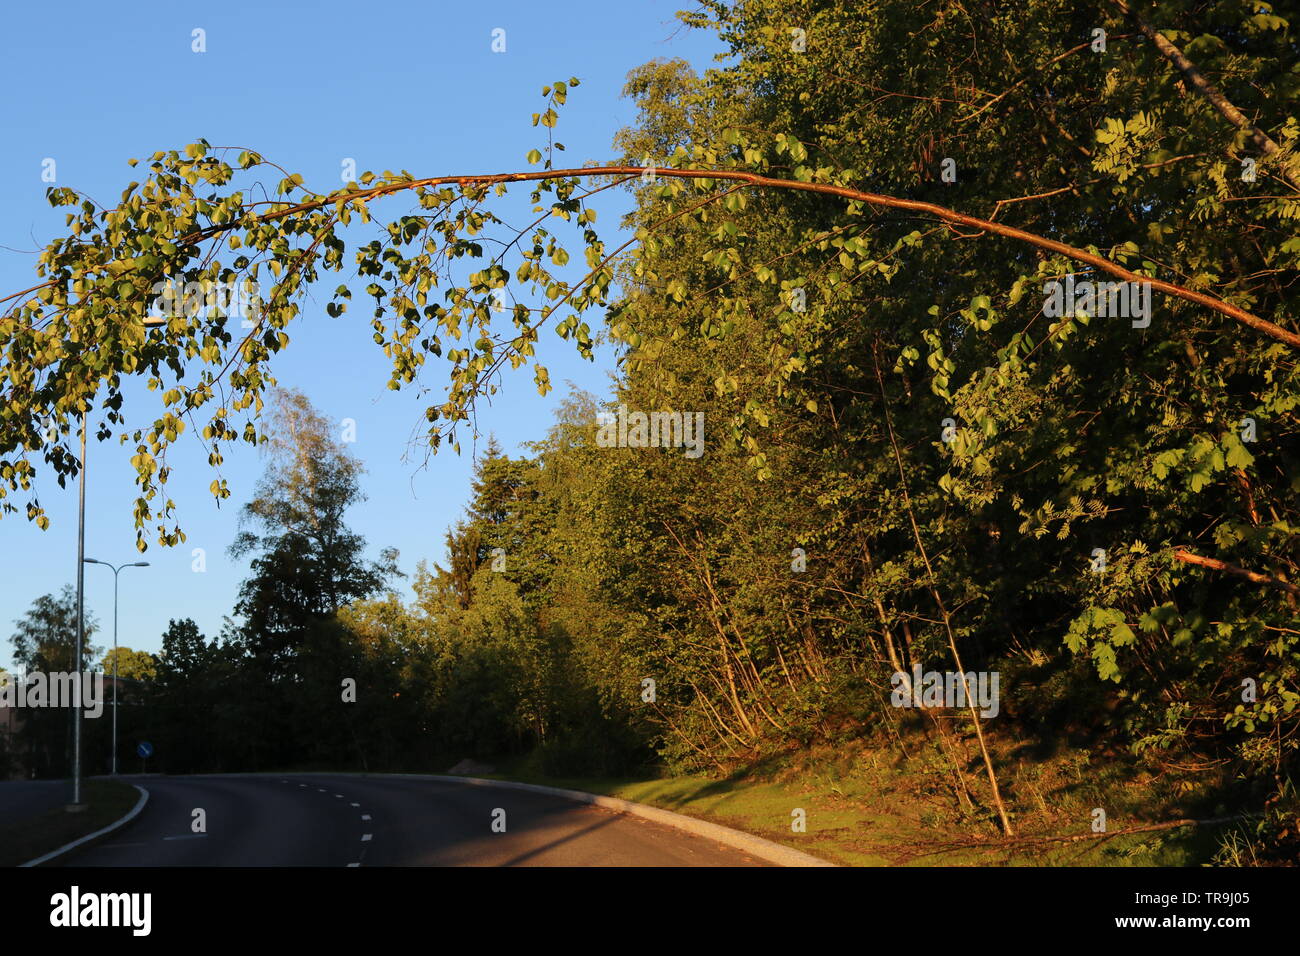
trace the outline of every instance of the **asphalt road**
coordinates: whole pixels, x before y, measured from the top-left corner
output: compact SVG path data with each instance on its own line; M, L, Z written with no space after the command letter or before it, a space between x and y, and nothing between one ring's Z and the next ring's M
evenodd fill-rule
M62 866L608 866L747 866L771 865L735 848L644 819L537 793L421 779L324 775L152 777L137 780L151 795L140 816L96 845L60 859ZM204 810L206 833L193 833L194 809ZM497 809L504 810L505 832L493 832Z

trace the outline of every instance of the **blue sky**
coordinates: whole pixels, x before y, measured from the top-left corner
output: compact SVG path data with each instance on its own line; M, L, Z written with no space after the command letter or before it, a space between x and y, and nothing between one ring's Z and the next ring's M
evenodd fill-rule
M7 5L0 34L0 124L0 287L6 294L34 284L36 252L58 234L64 219L45 200L44 160L54 159L57 181L109 204L134 177L125 160L205 138L212 144L253 148L323 192L338 185L342 160L353 157L359 170L407 169L418 176L525 169L524 154L546 141L529 117L544 106L539 89L555 79L580 78L556 129L566 166L615 156L611 137L636 114L620 93L628 70L654 58L683 57L703 70L718 49L713 36L683 29L674 17L681 0L437 3L233 2L219 4L100 2ZM281 385L301 389L328 417L356 420L357 441L349 447L365 464L367 500L349 518L371 547L397 546L408 575L419 560L442 561L444 531L462 512L468 495L471 453L439 452L424 469L407 447L422 424L424 405L413 392L387 391L388 361L373 343L362 298L343 318L328 318L319 294L288 331L294 341L272 366ZM229 446L223 471L234 494L219 509L207 490L213 476L199 441L187 436L172 450L169 489L188 539L180 548L135 551L131 451L115 442L89 444L86 555L116 564L145 559L151 566L121 572L120 644L156 652L169 619L192 617L209 637L217 634L248 568L225 553L237 530L238 507L250 497L264 464L249 446ZM36 597L75 582L76 490L49 481L38 488L52 525L43 533L19 514L0 518L0 665L9 666L11 627ZM613 355L604 349L593 363L580 360L572 346L545 332L538 350L556 390L542 399L522 369L479 420L511 452L543 434L568 381L603 396L609 389ZM86 602L101 624L98 644L111 643L113 574L107 568L86 566ZM628 197L610 192L599 206L599 229L611 249ZM126 395L130 423L150 421L157 407L155 395L133 388ZM505 29L506 53L491 52L492 30ZM206 31L206 53L191 51L194 29ZM206 572L194 573L194 548L205 551ZM398 201L375 211L402 215L410 205Z

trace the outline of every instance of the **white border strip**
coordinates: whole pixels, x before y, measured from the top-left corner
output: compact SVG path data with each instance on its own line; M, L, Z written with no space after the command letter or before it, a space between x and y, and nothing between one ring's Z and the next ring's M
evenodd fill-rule
M525 791L559 797L644 818L737 848L767 861L788 867L836 867L835 863L749 833L674 812L617 798L576 791L526 783L449 775L365 774L370 777L413 778Z
M65 845L29 862L21 864L20 868L34 867L40 865L66 853L88 842L110 833L133 820L143 809L149 798L149 792L138 785L132 784L141 795L133 809L120 819L97 831Z

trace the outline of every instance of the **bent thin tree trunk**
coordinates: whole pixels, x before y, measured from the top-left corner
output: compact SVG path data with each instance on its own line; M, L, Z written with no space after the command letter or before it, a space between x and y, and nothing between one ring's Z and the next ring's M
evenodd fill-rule
M976 705L957 646L949 612L935 581L936 577L921 535L912 505L904 468L888 405L888 399L875 345L872 354L876 377L880 388L885 422L900 478L900 488L916 546L927 573L927 584L943 622L951 654L961 678L966 702L972 718L976 735L1004 836L1015 835L1001 795L996 773L983 731L980 713Z
M1254 143L1264 154L1278 159L1278 168L1283 177L1293 188L1300 189L1300 165L1295 156L1286 152L1262 130L1252 124L1242 112L1213 84L1205 77L1179 47L1153 28L1123 0L1115 0L1115 6L1125 15L1134 21L1140 31L1182 74L1188 85L1208 101L1218 113L1239 129L1248 133Z

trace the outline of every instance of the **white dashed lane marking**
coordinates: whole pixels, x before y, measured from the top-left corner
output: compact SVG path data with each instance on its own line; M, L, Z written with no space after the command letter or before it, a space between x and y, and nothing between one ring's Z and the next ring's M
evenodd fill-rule
M365 833L360 838L362 843L368 843L373 841L373 833ZM372 820L371 814L363 813L360 818L364 823ZM346 864L346 868L358 868L362 865L361 861ZM336 793L332 795L337 799L345 799L345 794ZM168 840L177 839L189 839L188 835L178 837L167 837ZM360 808L360 802L350 802L350 806L354 808ZM298 783L299 788L308 789L308 783ZM328 793L327 788L317 788L318 793ZM281 783L288 784L289 780L282 780ZM206 834L198 834L197 836L206 836ZM365 855L364 850L362 854L363 860Z

